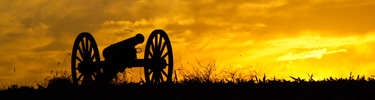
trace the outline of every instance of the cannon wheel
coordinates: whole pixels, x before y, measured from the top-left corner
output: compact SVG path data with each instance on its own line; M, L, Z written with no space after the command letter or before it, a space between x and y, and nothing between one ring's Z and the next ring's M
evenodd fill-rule
M160 61L160 59L164 59L166 61L166 65L165 66L161 65L151 66L147 66L144 68L145 78L147 84L169 83L173 82L172 81L173 69L173 54L171 44L169 38L165 32L166 31L160 30L154 30L150 35L147 41L145 52L144 59L148 59Z
M82 32L82 33L78 35L74 43L73 49L72 52L71 64L72 70L71 68L72 74L73 84L78 85L89 85L94 83L94 80L98 78L98 74L101 74L100 68L99 71L97 67L96 69L95 66L88 66L93 68L87 68L91 70L88 70L88 72L86 67L85 71L78 72L78 64L81 63L88 63L93 62L100 61L100 57L98 48L96 43L93 37L90 33L86 32Z

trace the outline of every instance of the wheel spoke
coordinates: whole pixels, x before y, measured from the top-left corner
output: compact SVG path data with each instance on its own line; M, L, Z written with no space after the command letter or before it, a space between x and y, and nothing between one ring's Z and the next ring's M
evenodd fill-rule
M147 76L151 75L152 71L151 69L149 73L149 71L146 72L146 76ZM148 68L147 70L149 70Z
M156 79L156 83L160 83L160 78L158 73L156 73L154 74Z
M78 49L81 56L83 55L83 52L80 46L78 46L78 48L76 49Z
M147 72L149 71L145 72L145 76L149 76L151 72ZM147 70L148 70L148 69L147 68Z
M76 59L82 63L84 61L82 59L77 56L76 55Z
M82 74L76 79L80 80L83 76L83 74Z
M160 51L163 52L166 45L166 42L164 42L163 46L162 46Z
M90 80L88 80L92 83L94 83L94 76L90 76Z
M166 76L168 76L164 70L160 71Z
M149 53L152 59L154 57L153 53L149 51Z
M89 79L89 76L88 75L84 75L82 81L82 83L88 83Z
M155 50L155 47L153 43L151 43L151 50Z
M164 80L162 75L160 75L160 81L163 82L164 82Z
M168 54L170 52L168 52L164 54L161 58L165 58Z
M97 54L98 56L98 52L94 52L90 58L90 61L95 61L93 60L95 59L96 62L97 59L94 58L96 58L98 58ZM98 62L99 61L97 61L97 62Z
M98 78L100 73L100 69L98 70L96 70L95 73L93 73L94 78L97 79Z
M81 46L83 51L86 51L86 49L84 43L84 39L82 38L81 42ZM82 52L84 53L86 52Z
M92 50L93 48L92 43L91 45L90 43L89 52L88 54L92 54ZM94 53L95 53L95 52L94 51Z
M95 73L91 73L91 75L90 75L92 79L92 83L94 78L95 80L96 78L96 77Z
M151 81L152 83L155 79L155 75L152 75Z
M82 82L83 80L83 82L88 84L89 83L93 81L92 76L90 75L85 75L83 78Z
M89 45L89 40L86 36L86 39L85 46L87 52L89 48L88 49Z
M94 58L96 58L95 55L97 53L93 52L95 53L90 57L90 61L94 61Z
M158 41L158 35L155 36L155 42L154 40L155 45L155 49L153 50L155 50L160 47L157 45Z
M151 69L148 75L150 75L154 73L153 69L152 71Z
M162 40L162 36L160 35L158 46L159 46L157 50L160 50Z
M157 77L157 79L156 83L160 83L160 77Z
M87 78L89 78L85 75L84 74L82 81L81 85L82 84L87 84L87 80L88 82Z

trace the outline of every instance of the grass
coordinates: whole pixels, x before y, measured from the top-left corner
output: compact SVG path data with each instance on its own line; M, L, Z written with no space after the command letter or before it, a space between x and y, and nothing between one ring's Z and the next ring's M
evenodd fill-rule
M190 71L180 68L186 66L181 66L175 70L175 74L178 72L180 76L180 80L178 82L176 76L173 84L147 85L142 85L138 83L129 82L122 80L122 83L118 83L103 87L94 86L88 87L77 87L73 86L70 75L66 73L56 75L52 77L47 77L44 84L38 84L38 87L12 85L6 90L0 91L0 97L4 98L23 99L105 99L162 99L181 99L179 100L204 99L305 99L335 99L375 99L373 92L375 92L375 81L374 77L357 76L355 77L351 72L347 78L335 78L331 77L321 80L314 80L313 74L308 74L309 78L308 79L304 79L297 77L289 76L293 80L278 79L274 78L270 80L265 74L260 77L256 75L245 76L240 74L239 69L223 71L218 72L214 62L202 66L200 63L198 67L192 66L194 70ZM216 78L220 76L223 78Z
M290 81L282 79L268 79L264 76L259 78L255 77L250 80L235 79L235 81L227 81L222 80L218 81L196 81L199 80L204 80L205 78L201 79L193 78L190 80L187 79L173 84L165 85L143 85L131 83L115 84L104 87L98 87L94 86L90 87L75 87L66 81L71 78L63 77L49 78L47 86L43 87L34 88L26 86L21 86L13 85L8 88L8 90L0 91L0 97L8 97L18 99L32 98L35 99L51 99L49 98L58 99L114 99L118 98L129 99L180 99L186 100L195 99L271 99L374 99L375 81L373 78L365 78L364 76L343 78L329 78L322 80L315 80L296 78Z

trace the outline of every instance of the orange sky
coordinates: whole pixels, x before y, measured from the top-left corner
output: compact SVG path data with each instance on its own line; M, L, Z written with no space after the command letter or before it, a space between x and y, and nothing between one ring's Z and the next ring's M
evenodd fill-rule
M315 78L319 79L331 76L336 77L347 77L351 71L356 75L375 75L375 59L374 55L375 41L375 1L370 0L259 0L172 0L71 0L0 0L0 81L6 86L13 84L33 85L37 83L43 83L45 78L51 75L51 70L58 71L70 71L70 54L75 37L81 32L90 32L96 40L101 54L103 49L111 44L141 33L147 37L155 29L165 29L171 40L176 64L184 64L186 68L192 65L196 65L195 57L202 63L206 64L215 59L219 69L238 68L243 68L245 72L255 71L259 74L289 79L290 76L306 78L308 73L313 73ZM145 48L145 42L137 47ZM143 54L137 55L142 58ZM131 69L136 71L141 69ZM139 76L133 78L139 79Z

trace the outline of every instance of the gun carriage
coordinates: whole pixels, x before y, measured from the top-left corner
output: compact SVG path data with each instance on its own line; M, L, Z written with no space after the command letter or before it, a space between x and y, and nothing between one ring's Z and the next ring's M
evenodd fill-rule
M144 59L138 59L136 55L141 51L137 52L135 46L143 42L145 37L141 34L137 34L136 36L130 38L111 45L104 49L103 52L104 61L101 61L99 50L95 40L91 34L87 32L83 32L79 34L75 40L71 56L71 67L73 83L76 85L81 85L104 84L109 84L118 73L123 71L127 68L138 67L144 67L144 79L147 84L172 83L173 67L173 54L171 44L169 38L166 33L162 30L154 30L147 39L146 46L144 50Z

